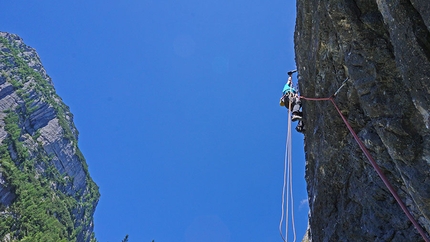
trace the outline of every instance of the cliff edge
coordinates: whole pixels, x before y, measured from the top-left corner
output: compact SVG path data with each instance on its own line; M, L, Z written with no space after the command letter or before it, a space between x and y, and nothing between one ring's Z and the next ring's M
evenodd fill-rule
M346 77L350 79L335 99L337 104L412 214L426 232L430 231L430 0L298 0L295 36L295 49L301 95L308 97L328 97L336 91ZM305 128L306 178L310 209L308 230L304 241L419 241L423 240L394 199L360 149L330 101L304 101L303 105Z
M93 215L100 195L97 186L91 178L84 158L78 147L78 132L73 123L73 116L67 107L56 93L51 80L44 69L35 50L25 45L22 39L12 34L0 32L0 241L88 241L95 240L93 230Z

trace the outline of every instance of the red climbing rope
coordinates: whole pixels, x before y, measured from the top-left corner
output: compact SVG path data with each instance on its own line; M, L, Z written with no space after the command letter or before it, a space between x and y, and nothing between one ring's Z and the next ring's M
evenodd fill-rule
M371 155L363 143L359 138L349 123L343 115L334 101L335 94L328 98L309 98L300 96L301 99L313 101L325 101L330 100L336 109L339 114L352 135L361 149L384 183L404 212L409 219L414 225L417 230L426 242L430 242L430 241L423 229L420 225L415 219L409 211L395 190ZM341 89L339 88L335 95Z

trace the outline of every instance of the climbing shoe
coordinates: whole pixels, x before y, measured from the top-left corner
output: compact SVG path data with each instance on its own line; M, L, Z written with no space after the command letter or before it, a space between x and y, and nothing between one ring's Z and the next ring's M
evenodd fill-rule
M292 116L292 120L293 122L298 120L302 119L302 117L298 115L294 114Z
M302 133L306 132L305 131L304 127L302 126L298 126L295 128L297 132Z

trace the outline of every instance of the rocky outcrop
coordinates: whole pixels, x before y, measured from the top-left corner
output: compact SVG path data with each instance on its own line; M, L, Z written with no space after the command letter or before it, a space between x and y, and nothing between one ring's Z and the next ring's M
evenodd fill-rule
M423 0L298 0L295 36L295 47L301 95L309 97L328 97L336 91L347 76L350 80L335 99L345 116L415 218L428 234L430 226L430 1ZM329 101L303 101L304 119L306 127L305 140L307 187L310 207L309 226L305 240L314 241L419 241L423 240L394 199L363 154L332 105Z
M89 241L94 239L93 228L93 216L99 197L98 187L91 178L84 158L77 145L78 133L73 123L73 117L68 108L56 93L51 80L44 69L35 50L24 44L23 40L16 35L0 32L0 157L0 242L5 239L33 241Z

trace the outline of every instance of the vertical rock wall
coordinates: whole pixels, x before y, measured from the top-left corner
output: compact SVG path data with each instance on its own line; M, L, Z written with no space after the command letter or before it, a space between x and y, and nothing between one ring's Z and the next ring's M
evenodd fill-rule
M299 84L301 95L308 97L328 97L336 91L346 77L351 79L336 97L336 102L345 116L383 171L413 215L426 231L430 232L430 42L430 0L298 0L295 39L296 62L299 73ZM330 101L303 101L304 120L306 126L305 141L307 186L310 206L309 227L305 240L316 241L421 241L422 239L371 166L361 151L334 108Z

